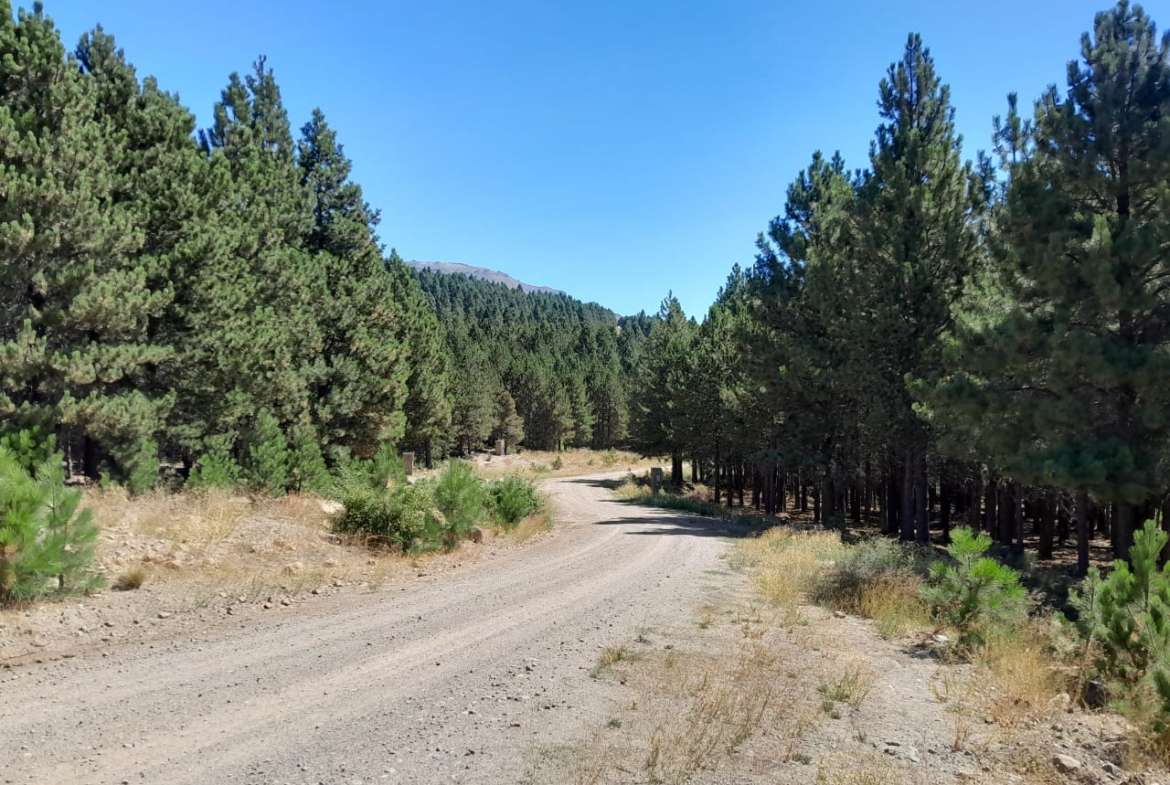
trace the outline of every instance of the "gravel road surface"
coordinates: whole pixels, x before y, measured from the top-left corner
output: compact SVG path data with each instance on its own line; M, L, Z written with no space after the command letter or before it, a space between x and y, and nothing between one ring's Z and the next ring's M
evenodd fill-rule
M570 741L603 718L608 701L590 673L603 646L629 641L639 630L691 619L707 579L726 547L713 522L615 502L595 478L565 478L546 484L556 509L556 530L530 545L452 573L364 595L340 595L301 605L292 613L193 639L0 671L0 782L37 785L146 783L164 785L415 783L514 783L521 780L531 751Z

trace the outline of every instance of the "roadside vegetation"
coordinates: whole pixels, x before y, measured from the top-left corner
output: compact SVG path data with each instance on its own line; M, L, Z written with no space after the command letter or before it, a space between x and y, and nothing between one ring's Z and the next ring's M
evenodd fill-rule
M1072 708L1115 711L1131 722L1132 763L1170 765L1170 680L1166 671L1170 642L1166 621L1170 598L1170 568L1158 563L1168 535L1150 521L1136 535L1130 563L1118 561L1104 579L1096 569L1072 591L1069 605L1056 610L1029 596L1022 581L1026 576L991 555L992 539L961 528L953 531L951 544L939 552L871 537L846 545L835 532L773 528L739 542L736 556L764 597L781 611L784 625L799 625L806 602L873 620L876 632L884 638L920 641L943 663L971 663L979 674L968 680L960 711L978 713L1005 728L1015 728ZM841 683L825 689L840 691Z
M65 486L62 457L51 438L29 430L0 438L0 606L53 596L89 592L107 583L116 591L133 591L161 578L177 577L192 571L209 573L227 589L271 573L270 583L325 581L327 572L342 573L337 556L321 556L320 575L309 575L303 560L320 549L310 543L327 535L369 553L381 550L413 555L454 549L463 539L483 540L483 526L524 540L552 524L544 499L530 478L512 476L484 481L469 463L451 460L427 477L407 478L401 458L389 445L367 460L350 460L335 470L304 464L274 428L271 437L259 443L243 467L224 455L208 455L181 490L134 493L112 481L90 490ZM231 556L229 541L239 540L252 519L264 530L265 521L286 521L281 529L248 536L242 544L253 556ZM266 567L259 553L288 551L288 555ZM99 525L109 530L105 540L113 554L100 552ZM287 478L295 478L304 491L286 491ZM132 555L139 546L149 548L135 560ZM355 554L356 565L366 558Z

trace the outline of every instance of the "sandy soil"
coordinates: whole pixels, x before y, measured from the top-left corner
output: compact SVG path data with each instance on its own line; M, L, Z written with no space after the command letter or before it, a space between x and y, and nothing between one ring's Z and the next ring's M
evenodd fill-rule
M0 670L0 749L7 753L0 780L6 783L252 783L514 783L522 777L528 750L570 741L608 715L610 698L590 674L603 647L633 637L641 629L679 624L691 615L725 546L714 523L621 505L593 480L575 477L547 483L557 511L555 533L447 574L420 577L364 592L311 597L288 608L220 616L217 623L181 624L171 618L157 620L161 631L146 641L71 652L66 658Z

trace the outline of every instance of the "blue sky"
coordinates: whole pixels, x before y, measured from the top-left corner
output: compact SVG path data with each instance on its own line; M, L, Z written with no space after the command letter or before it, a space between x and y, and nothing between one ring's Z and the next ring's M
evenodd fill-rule
M968 156L989 145L991 120L1014 89L1026 106L1050 82L1064 83L1065 63L1079 52L1079 37L1107 0L987 0L963 3L938 0L862 0L681 2L313 2L161 3L156 0L45 0L69 47L98 21L113 34L141 75L154 74L206 123L230 71L246 71L258 54L266 54L275 71L295 129L320 105L339 134L369 201L383 211L382 238L408 259L459 261L500 269L530 283L549 285L625 313L654 309L671 288L689 313L703 313L734 263L751 264L756 235L782 207L786 187L816 149L841 151L850 167L863 166L876 121L877 83L912 31L921 32L951 90ZM1170 0L1143 4L1163 27L1170 25Z

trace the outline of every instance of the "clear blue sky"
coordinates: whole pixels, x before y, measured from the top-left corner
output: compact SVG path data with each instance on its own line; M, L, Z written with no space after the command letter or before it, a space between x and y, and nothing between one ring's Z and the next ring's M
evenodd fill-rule
M1003 112L1006 92L1018 91L1025 106L1050 82L1064 83L1065 63L1079 52L1079 37L1107 0L882 0L651 2L321 2L160 3L156 0L45 0L69 46L98 21L115 36L141 74L154 74L206 123L230 71L245 71L261 52L274 68L295 129L319 105L339 132L369 201L383 211L382 239L408 259L459 261L500 269L528 282L552 286L625 313L654 309L671 288L689 313L703 313L734 262L751 263L755 236L782 207L786 187L815 149L842 151L850 167L862 166L876 124L876 85L911 31L921 32L953 94L968 156L989 145L992 114ZM1170 24L1170 0L1143 4L1163 29Z

